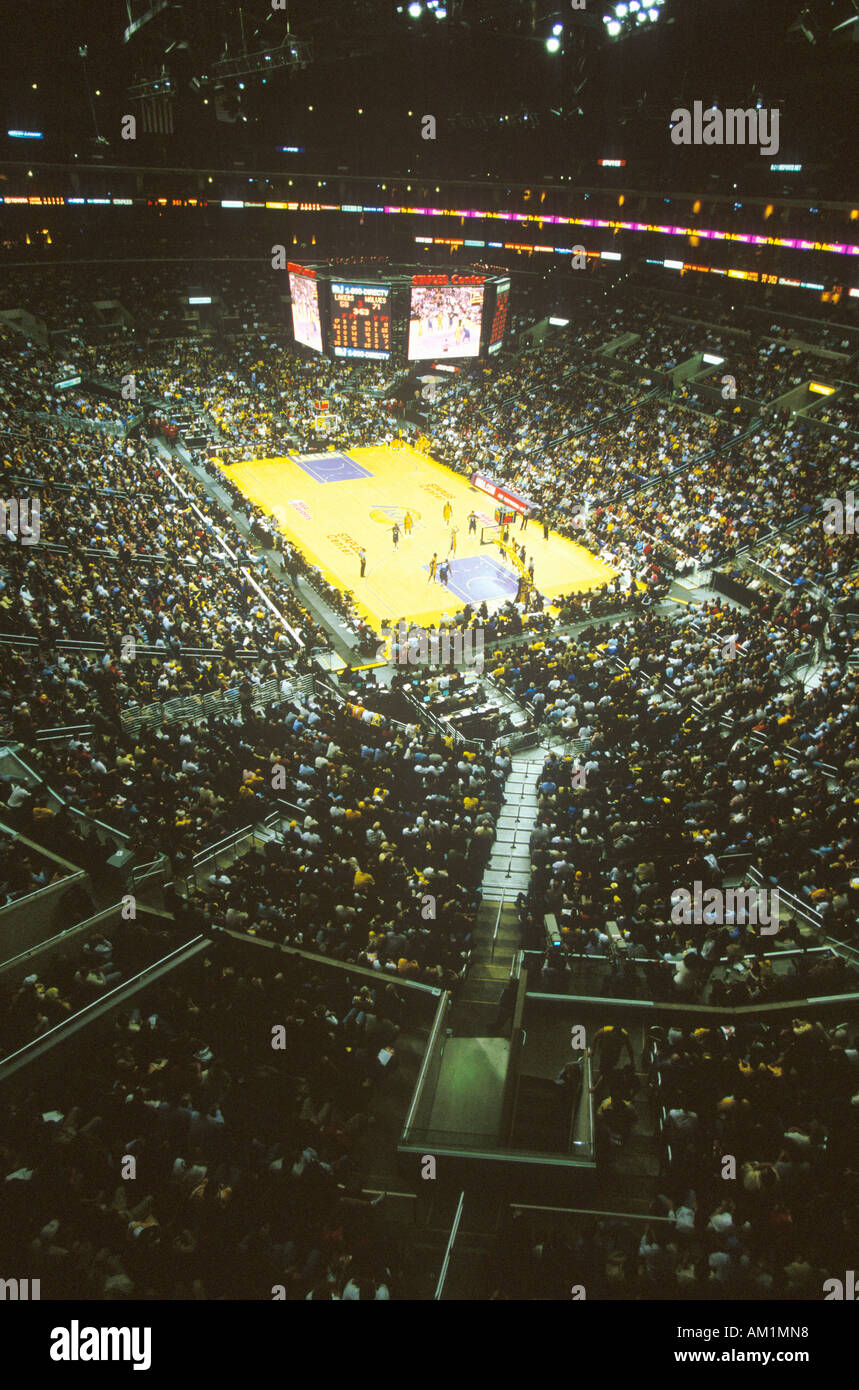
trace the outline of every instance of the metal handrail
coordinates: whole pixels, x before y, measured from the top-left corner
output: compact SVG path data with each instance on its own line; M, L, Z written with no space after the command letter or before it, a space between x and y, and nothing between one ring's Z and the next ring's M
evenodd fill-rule
M501 914L504 906L505 900L503 893L498 907L492 941L491 960L494 961L497 937L500 921Z
M423 1084L435 1044L450 1001L450 991L445 991L440 997L436 1015L427 1042L421 1066L415 1086L410 1107L403 1128L402 1142L407 1144L416 1108L421 1097Z
M593 1216L623 1220L645 1222L649 1224L665 1223L673 1226L674 1223L670 1217L628 1212L616 1212L597 1209L563 1207L511 1202L508 1207L513 1211L528 1211L551 1212L562 1214Z
M208 940L202 935L198 935L158 960L145 967L142 971L117 985L59 1023L14 1052L0 1058L0 1072L12 1062L37 1046L42 1046L48 1038L62 1030L67 1030L72 1023L80 1022L85 1016L95 1010L102 1010L106 1001L143 979L154 970L163 966L174 957L184 953L191 946Z
M49 891L68 887L71 883L79 882L87 877L86 870L75 869L55 882L43 885L27 894L18 898L14 898L0 907L0 924L2 924L4 917L13 911L27 904L33 904L35 900Z
M434 1295L434 1301L440 1301L447 1276L453 1247L457 1236L462 1215L465 1194L463 1189L461 1192L451 1229Z
M17 963L22 962L52 945L73 934L80 934L113 913L121 911L124 905L122 900L111 906L103 909L80 922L71 926L16 955L0 962L0 972L4 972Z

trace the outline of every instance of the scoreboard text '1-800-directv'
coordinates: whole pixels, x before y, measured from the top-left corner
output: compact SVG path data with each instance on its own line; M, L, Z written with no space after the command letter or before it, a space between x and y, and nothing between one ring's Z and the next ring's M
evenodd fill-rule
M335 356L387 359L390 354L390 287L386 285L365 286L332 282L330 287L331 299L331 317L330 342Z

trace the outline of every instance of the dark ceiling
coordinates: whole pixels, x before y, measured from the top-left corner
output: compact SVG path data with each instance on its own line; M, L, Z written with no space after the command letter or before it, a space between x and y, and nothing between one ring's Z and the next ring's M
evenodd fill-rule
M109 163L274 167L277 145L302 146L313 167L367 174L393 169L460 177L559 177L572 157L614 155L645 160L669 156L668 123L671 110L697 101L747 107L758 101L781 110L780 159L843 169L845 184L855 187L859 22L831 32L859 11L852 0L666 0L661 20L619 42L609 40L603 20L615 0L588 0L584 12L552 0L447 0L447 17L439 21L425 10L419 21L397 11L397 0L290 0L282 11L261 0L243 7L220 0L190 0L168 5L126 42L123 30L160 0L29 0L6 26L2 57L3 157L27 159L35 150L4 136L9 127L42 130L41 160L105 158ZM226 83L193 87L220 59L277 47L288 36L312 48L303 67ZM122 115L141 111L129 94L133 83L163 73L173 81L172 134L140 133L134 142L119 138ZM564 23L561 52L549 54L544 43L555 21ZM420 139L420 118L429 113L437 119L436 141Z

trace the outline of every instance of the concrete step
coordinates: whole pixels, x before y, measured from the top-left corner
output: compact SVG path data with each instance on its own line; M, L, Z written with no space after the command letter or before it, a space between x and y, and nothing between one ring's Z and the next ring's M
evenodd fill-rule
M515 873L509 873L488 869L485 876L484 881L487 886L505 890L505 894L509 892L513 899L521 892L527 893L530 881L530 875Z
M511 828L506 826L497 828L495 844L523 845L527 851L530 839L530 830L523 827L517 828Z

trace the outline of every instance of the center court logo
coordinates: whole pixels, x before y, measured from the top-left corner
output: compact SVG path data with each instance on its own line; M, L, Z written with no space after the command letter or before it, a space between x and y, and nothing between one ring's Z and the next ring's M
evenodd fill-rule
M72 1320L69 1327L54 1327L51 1332L50 1358L55 1361L132 1361L134 1371L151 1369L151 1328L107 1327L80 1326L79 1320Z
M751 108L728 108L723 112L715 107L704 108L703 101L694 101L692 112L685 108L678 108L671 112L671 141L676 145L734 145L759 145L761 156L770 157L778 154L780 113L777 109Z

